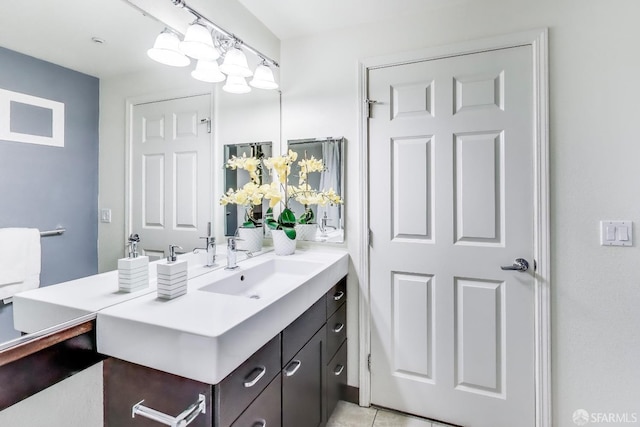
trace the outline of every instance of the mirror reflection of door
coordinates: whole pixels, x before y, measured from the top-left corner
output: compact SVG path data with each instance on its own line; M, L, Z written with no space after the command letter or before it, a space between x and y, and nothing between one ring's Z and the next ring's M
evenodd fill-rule
M207 235L207 226L211 219L211 177L210 173L211 153L211 135L210 131L211 103L210 95L196 96L135 105L132 112L131 175L130 232L139 234L141 239L140 248L142 253L153 259L164 257L170 244L180 245L186 252L201 245L200 237Z

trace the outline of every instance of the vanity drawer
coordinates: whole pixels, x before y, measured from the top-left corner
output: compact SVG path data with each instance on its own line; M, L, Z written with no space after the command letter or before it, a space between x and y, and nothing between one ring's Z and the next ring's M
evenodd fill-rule
M327 366L326 375L326 382L327 388L326 392L327 406L327 412L326 417L328 420L342 396L347 383L347 342L344 342L336 354Z
M341 308L331 316L327 322L327 359L331 359L339 348L346 338L347 307L344 303Z
M214 407L219 426L229 426L267 386L280 370L280 335L277 336L255 353L239 367L230 374L215 387L214 396Z
M326 322L326 311L325 298L322 297L310 308L291 324L285 328L282 334L282 367L284 367L293 357L313 336Z
M330 316L334 313L343 305L347 298L347 279L345 275L326 295L326 304L327 316Z
M281 410L281 386L282 384L281 375L278 375L269 385L230 427L271 427L280 426L282 417Z
M204 395L206 400L206 413L197 415L189 427L207 427L212 425L211 396L211 386L206 384L128 362L113 358L109 358L103 364L104 396L104 427L157 427L159 423L139 415L132 419L132 407L143 400L144 406L175 417L196 402L200 394Z

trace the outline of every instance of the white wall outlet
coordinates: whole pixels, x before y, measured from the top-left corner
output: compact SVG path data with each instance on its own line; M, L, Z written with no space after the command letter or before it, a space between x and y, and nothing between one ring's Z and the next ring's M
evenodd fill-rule
M620 221L604 220L600 222L600 244L603 246L633 246L633 228L632 221Z
M105 223L111 223L111 209L101 209L100 212L100 222Z

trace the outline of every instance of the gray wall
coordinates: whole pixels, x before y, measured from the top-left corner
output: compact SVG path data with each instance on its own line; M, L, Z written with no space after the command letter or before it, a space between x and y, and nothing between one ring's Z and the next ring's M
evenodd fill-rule
M65 103L65 146L61 148L0 140L0 227L34 227L43 230L55 229L58 224L68 229L64 235L42 238L42 256L41 287L97 273L97 228L98 162L99 82L96 78L0 47L0 88ZM4 307L0 301L0 343L18 335L13 329L12 309L11 305ZM42 131L34 126L33 133L37 134ZM20 123L23 130L26 124Z

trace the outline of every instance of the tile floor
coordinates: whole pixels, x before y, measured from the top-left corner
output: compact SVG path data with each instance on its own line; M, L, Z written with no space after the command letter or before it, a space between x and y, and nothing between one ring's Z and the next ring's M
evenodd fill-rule
M407 415L383 409L378 409L373 407L365 408L348 402L340 401L337 406L327 424L327 427L447 427L447 425L434 422L421 418Z

